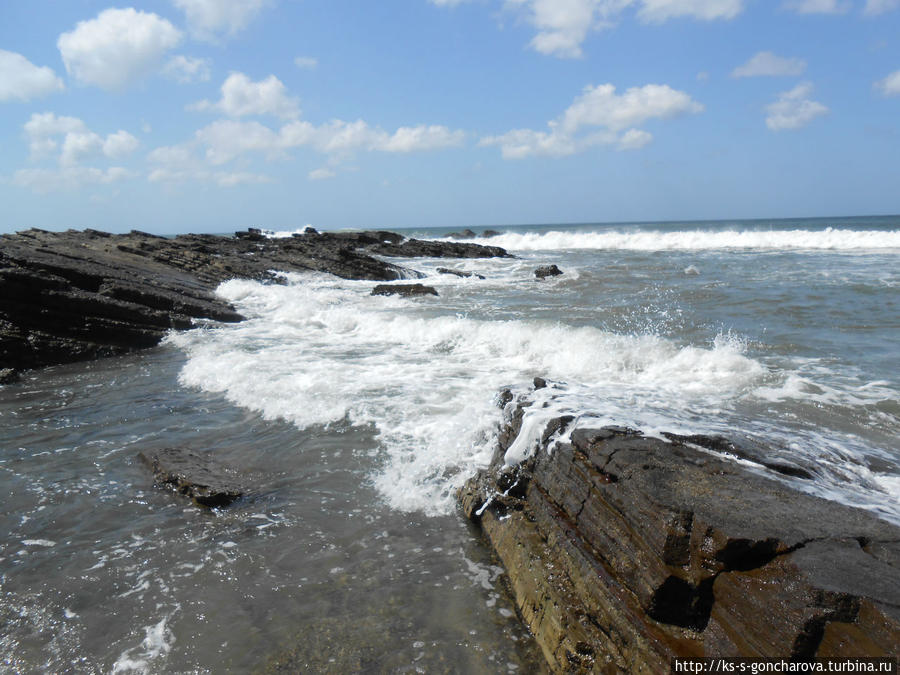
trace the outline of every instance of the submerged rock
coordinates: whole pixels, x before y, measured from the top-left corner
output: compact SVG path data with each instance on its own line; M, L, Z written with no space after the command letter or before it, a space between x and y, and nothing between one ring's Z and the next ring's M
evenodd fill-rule
M457 239L469 239L477 237L477 233L470 229L467 228L459 232L454 232L447 235L448 238Z
M183 449L167 449L152 453L141 453L137 456L153 471L156 484L173 489L177 493L188 496L198 505L210 508L218 508L225 507L242 498L247 493L245 489L237 486L233 481L238 474L237 470L215 463L211 457Z
M487 229L483 231L481 236L484 238L488 238L497 236L501 235L501 232L491 229Z
M550 420L533 455L515 467L504 466L504 454L519 434L527 401L520 401L502 432L491 467L470 480L458 495L466 516L478 523L506 569L520 614L533 632L553 672L668 672L672 656L768 656L798 659L831 656L885 656L895 654L900 635L900 529L863 511L801 493L778 481L751 473L741 466L676 437L670 443L623 428L576 429L549 452L547 444L571 423L572 417Z
M564 274L558 267L557 265L553 264L554 265L542 266L535 269L534 274L537 279L542 280L550 276L556 276Z
M462 278L468 278L475 277L484 281L485 276L469 271L458 270L442 267L435 269L439 274L452 275Z
M18 382L20 379L20 374L15 370L11 368L4 368L0 370L0 385L10 384Z
M393 295L399 295L403 297L412 297L428 295L439 296L435 288L418 283L416 284L381 284L374 287L370 295L380 295L384 296Z

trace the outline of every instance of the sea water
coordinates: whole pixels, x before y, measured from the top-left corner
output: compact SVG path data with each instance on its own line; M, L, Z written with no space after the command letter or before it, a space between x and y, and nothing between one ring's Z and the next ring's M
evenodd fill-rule
M551 386L529 395L537 399L507 460L515 463L535 450L535 438L548 418L568 413L579 426L626 425L649 433L716 434L764 448L769 457L803 467L813 479L788 478L751 462L744 465L808 492L867 509L900 524L900 217L799 220L515 227L476 242L506 247L514 259L393 260L424 273L440 296L408 299L370 295L373 283L311 274L283 274L283 285L231 280L217 289L248 321L172 334L161 348L130 357L42 370L0 390L3 442L0 471L5 539L0 545L0 653L5 664L22 670L209 671L261 668L287 649L310 669L336 672L366 666L399 672L530 672L540 666L534 646L518 625L496 564L455 510L454 491L490 460L501 416L496 396L503 387L526 394L534 377L546 378ZM136 452L170 445L206 451L251 476L260 493L235 508L207 513L155 488ZM565 274L539 282L533 269L555 263ZM405 234L441 240L450 231L423 228ZM436 272L442 266L483 275L461 278Z

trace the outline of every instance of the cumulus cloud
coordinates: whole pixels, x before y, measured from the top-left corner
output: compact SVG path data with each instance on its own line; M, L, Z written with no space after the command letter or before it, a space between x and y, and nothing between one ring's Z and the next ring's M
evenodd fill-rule
M135 80L156 69L166 53L180 43L182 35L171 23L155 14L128 9L106 9L93 19L79 22L72 31L61 34L57 42L67 72L80 82L110 90L120 90Z
M642 0L642 6L639 12L639 17L645 21L655 23L663 22L675 18L688 17L706 21L719 20L729 20L735 18L743 9L744 0Z
M505 7L520 13L538 30L529 45L538 52L563 58L579 58L582 54L582 44L590 32L613 26L627 9L636 7L638 20L648 23L660 23L672 19L684 17L707 21L732 19L742 11L746 0L506 0Z
M885 96L896 96L900 95L900 69L890 74L883 79L876 82L874 86Z
M811 99L813 84L806 82L798 85L791 90L780 93L775 101L766 107L766 124L769 129L774 131L791 130L802 128L814 119L827 113L829 109L824 105Z
M289 96L283 83L273 75L257 82L251 81L249 77L242 73L237 72L230 74L221 87L222 97L220 101L213 103L207 100L200 101L189 106L189 110L202 111L219 111L231 117L241 117L249 115L272 115L286 119L296 118L300 115L299 99Z
M704 108L686 93L664 85L652 84L631 88L618 95L613 84L588 86L558 118L548 123L548 131L517 129L501 135L482 138L478 144L482 146L499 146L504 159L518 159L538 155L557 157L571 155L597 145L616 145L621 149L636 149L644 146L653 139L649 133L634 127L652 119L668 119L681 115L701 112Z
M138 139L128 132L121 130L103 137L89 129L82 120L73 117L61 116L49 113L34 113L23 128L28 139L32 159L37 160L52 154L59 150L58 163L64 167L73 167L85 159L93 157L104 157L108 159L120 159L134 152L139 145Z
M409 153L419 151L430 151L460 145L465 139L464 132L451 130L441 125L423 125L399 128L391 133L360 120L353 122L334 120L318 126L306 121L296 120L287 122L276 130L258 122L232 119L216 121L198 130L190 141L180 145L161 147L149 153L148 160L157 167L150 174L150 181L159 182L193 179L200 180L214 180L225 185L218 177L222 175L220 167L245 156L257 154L270 161L288 158L290 149L309 148L328 157L329 167L312 171L309 176L312 180L331 177L340 163L357 152Z
M787 0L783 5L784 8L795 12L799 14L842 14L848 12L851 8L851 2L844 0Z
M38 193L45 193L67 189L72 190L93 184L109 184L134 177L134 172L122 167L112 167L105 169L101 169L89 167L64 167L59 169L22 169L15 172L12 179L13 184L30 189Z
M211 59L207 58L198 58L178 55L171 58L162 69L162 74L167 77L181 84L186 84L209 81L211 73Z
M781 57L769 51L763 51L756 54L745 63L732 71L731 77L737 78L756 77L799 76L806 70L806 63L803 59Z
M172 0L174 5L185 13L186 18L191 34L201 40L214 41L223 36L232 36L244 29L259 13L268 4L268 0Z
M867 0L863 13L867 16L874 16L900 8L900 0Z
M0 102L15 101L25 102L63 90L64 86L62 81L51 68L36 66L20 54L0 49Z

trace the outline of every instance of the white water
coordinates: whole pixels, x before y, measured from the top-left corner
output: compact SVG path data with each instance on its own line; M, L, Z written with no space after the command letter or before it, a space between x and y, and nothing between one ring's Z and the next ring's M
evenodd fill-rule
M593 231L506 232L494 237L473 239L474 243L498 246L514 251L536 251L594 249L645 251L692 251L737 249L760 250L818 250L851 251L900 249L900 231L858 230L827 228L823 230L696 230L672 231Z
M183 384L221 393L236 404L260 412L265 418L284 418L302 429L343 421L376 427L384 451L383 468L372 480L393 508L447 514L453 507L453 490L490 458L501 413L494 402L500 388L507 385L525 386L536 375L561 383L538 395L552 407L541 410L534 422L561 414L590 412L592 423L625 424L649 433L714 431L708 422L740 399L788 396L785 377L770 372L762 363L745 356L742 341L722 335L708 346L681 346L655 335L624 335L552 322L516 320L492 321L457 315L429 315L421 301L369 296L372 283L290 275L288 286L266 285L248 281L229 281L218 292L251 319L241 324L170 335L169 340L188 352L189 359L180 376Z

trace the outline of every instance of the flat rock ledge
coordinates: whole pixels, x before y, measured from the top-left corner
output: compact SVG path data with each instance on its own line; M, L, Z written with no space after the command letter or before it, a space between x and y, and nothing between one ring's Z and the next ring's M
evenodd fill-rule
M137 457L153 471L155 484L186 496L199 506L210 508L222 508L230 505L245 496L249 490L237 485L235 480L241 473L236 469L216 463L211 456L179 448L169 448L155 452L142 452Z
M7 372L2 383L12 382L13 374L26 369L120 354L158 344L169 330L192 328L197 320L236 322L244 318L213 292L221 282L234 278L283 283L277 272L326 272L343 278L379 281L420 278L425 275L375 256L477 258L509 256L504 249L467 243L420 241L387 231L318 233L310 227L306 233L284 238L271 238L254 228L232 236L186 235L170 238L135 231L118 235L94 230L55 232L34 229L0 237L0 372Z
M553 442L573 419L565 416L549 422L532 456L516 467L504 467L504 453L519 434L527 401L505 392L507 419L491 466L469 481L457 495L465 514L478 524L504 566L520 616L535 635L552 672L668 673L672 657L724 656L817 657L896 656L900 642L900 529L865 512L795 491L783 481L760 476L689 441L674 438L668 443L625 428L574 429L568 442Z

